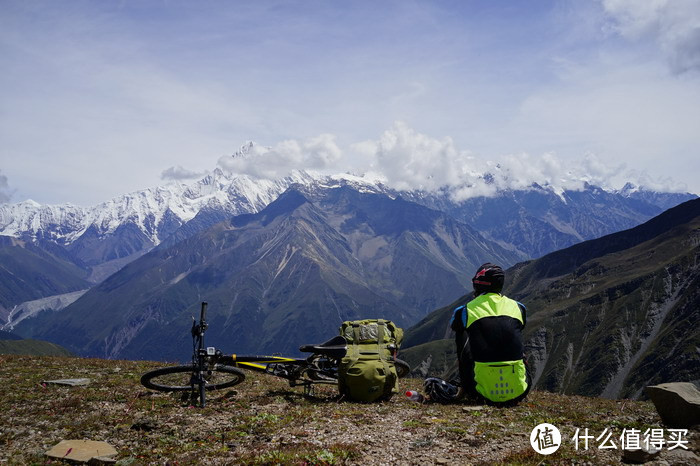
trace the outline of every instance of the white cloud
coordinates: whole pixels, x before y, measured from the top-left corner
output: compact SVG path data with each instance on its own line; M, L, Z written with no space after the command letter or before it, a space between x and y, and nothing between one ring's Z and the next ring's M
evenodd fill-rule
M689 192L688 186L684 183L678 181L678 180L668 176L660 175L652 176L645 170L630 169L624 173L624 179L642 188L653 191L662 192Z
M537 155L525 153L505 156L498 160L488 160L458 149L451 138L438 139L416 131L403 122L397 122L377 139L357 142L344 151L336 144L334 136L325 134L307 141L288 140L271 147L253 145L241 154L219 158L219 166L230 172L270 179L286 176L294 169L308 169L329 173L349 172L380 178L385 185L398 190L422 190L432 192L441 191L449 193L456 201L480 195L494 195L497 190L530 188L534 184L572 190L582 189L585 182L607 188L613 187L614 179L622 173L625 164L610 166L594 154L587 154L578 160L563 159L552 153ZM644 186L639 180L630 179Z
M594 154L586 154L582 160L581 166L579 167L580 173L578 173L578 177L594 185L608 188L613 186L614 180L622 174L626 167L625 162L615 166L606 165L600 158Z
M678 74L693 70L700 70L700 3L696 0L603 0L603 7L613 20L612 29L627 39L634 41L649 38L654 41L665 56L673 72Z
M500 162L491 161L484 163L483 175L475 178L471 183L452 186L450 190L453 199L460 200L483 195L487 196L495 194L499 190L524 190L529 189L536 185L553 188L557 190L580 190L584 188L586 183L609 189L614 189L614 179L624 170L624 164L617 166L609 166L594 154L587 154L579 159L564 159L553 153L534 155L526 153L504 156Z
M337 166L342 156L342 152L335 142L335 136L328 134L323 134L303 142L291 139L283 141L272 147L266 147L258 145L253 145L247 154L232 157L228 156L221 157L218 161L218 165L223 169L230 172L240 174L246 174L261 178L275 179L288 175L292 170L303 169L315 170L322 172Z
M354 145L354 149L370 161L370 170L382 173L386 178L389 185L398 189L417 189L434 190L447 186L455 186L472 180L475 175L471 167L479 164L468 152L458 151L450 137L439 140L420 133L410 128L404 122L397 122L376 141L367 141Z
M161 179L166 180L185 180L198 178L204 176L205 172L198 172L187 169L179 165L168 168L161 173Z
M370 160L372 171L382 173L389 186L401 190L419 189L429 191L446 190L457 200L480 195L493 195L497 190L510 189L528 189L534 184L556 187L562 189L582 189L585 182L604 187L612 187L613 179L624 170L624 164L609 166L594 154L587 154L579 159L563 159L552 153L537 155L522 153L489 160L467 151L457 149L451 137L439 140L413 130L404 123L395 124L376 141L368 141L355 145L353 149L362 153L365 159Z

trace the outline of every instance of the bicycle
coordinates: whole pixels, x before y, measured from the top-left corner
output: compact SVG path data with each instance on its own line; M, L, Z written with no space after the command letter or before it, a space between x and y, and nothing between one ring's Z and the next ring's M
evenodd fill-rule
M217 348L204 346L204 334L208 326L206 319L207 302L202 302L199 323L193 318L191 333L193 341L192 364L163 367L144 373L139 381L147 388L164 392L180 392L190 391L194 397L198 397L200 406L206 407L206 391L217 390L232 387L244 381L245 375L241 368L286 379L291 387L302 386L306 396L312 395L314 386L318 384L338 385L338 368L341 360L347 352L347 340L340 335L318 345L301 345L299 351L312 354L305 358L284 357L280 356L226 355ZM395 358L396 350L394 349L394 362L399 378L407 376L411 368L405 361Z

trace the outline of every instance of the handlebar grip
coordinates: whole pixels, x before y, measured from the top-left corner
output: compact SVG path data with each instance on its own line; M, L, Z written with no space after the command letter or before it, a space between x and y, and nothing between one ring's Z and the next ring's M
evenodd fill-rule
M201 304L200 323L205 321L206 316L207 302L202 302Z

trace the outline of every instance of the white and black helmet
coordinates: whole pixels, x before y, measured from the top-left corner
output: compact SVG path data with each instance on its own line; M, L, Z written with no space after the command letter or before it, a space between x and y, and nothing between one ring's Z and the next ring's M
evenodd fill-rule
M424 383L424 391L431 401L442 403L449 403L454 401L457 399L458 387L438 378L433 377L425 379Z

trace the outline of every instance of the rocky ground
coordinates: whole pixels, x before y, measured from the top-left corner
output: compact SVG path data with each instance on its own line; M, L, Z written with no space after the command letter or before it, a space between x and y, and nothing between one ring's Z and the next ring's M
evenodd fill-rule
M670 429L662 424L651 402L617 401L535 392L516 408L501 409L463 404L449 405L419 404L397 395L389 403L361 404L339 401L330 387L319 392L315 398L304 397L301 390L270 376L248 373L245 383L211 396L207 408L194 408L177 396L149 391L139 385L140 374L159 365L151 362L113 361L90 359L13 356L0 356L0 380L3 386L0 401L0 464L69 464L49 457L44 453L62 440L83 439L107 442L117 450L116 464L400 464L620 464L623 453L620 438L623 432L643 432L652 429L672 441ZM660 454L648 464L697 464L700 460L700 433L696 428L681 436L682 446L665 445ZM546 422L557 426L562 434L561 447L552 455L539 455L530 444L530 434L537 425ZM89 385L72 387L42 383L49 379L88 378ZM593 436L587 449L576 449L572 440L577 428ZM421 389L421 380L404 379L401 389Z

